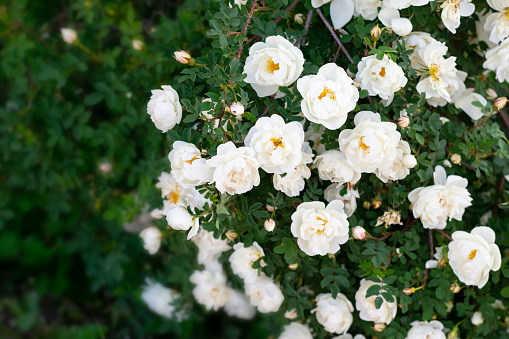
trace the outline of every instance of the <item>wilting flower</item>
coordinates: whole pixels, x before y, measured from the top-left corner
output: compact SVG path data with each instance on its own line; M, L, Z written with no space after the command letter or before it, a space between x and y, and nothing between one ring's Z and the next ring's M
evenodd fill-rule
M496 79L500 82L509 81L509 60L507 57L509 54L509 38L506 38L501 44L487 51L486 56L486 60L483 65L484 68L495 71L496 73Z
M435 185L415 189L409 193L408 198L413 205L413 214L415 218L419 218L423 224L424 228L433 229L445 229L447 220L455 219L461 221L465 208L471 205L472 199L467 189L468 183L466 179L459 176L453 175L447 177L445 170L442 166L436 166L434 174Z
M170 319L174 319L180 322L187 317L185 309L176 306L175 303L181 295L174 290L166 287L148 278L146 280L146 285L142 289L141 299L143 300L152 311L162 316Z
M297 82L297 88L303 98L301 104L301 108L304 115L308 120L318 124L321 124L328 129L335 130L341 127L346 121L348 113L354 109L359 98L359 94L351 79L342 68L333 63L328 63L320 68L316 75L310 75L300 78Z
M473 0L447 0L439 6L442 8L441 17L444 24L446 28L454 34L456 33L456 29L460 26L460 18L463 16L470 16L474 13L475 9L475 5L470 2Z
M377 309L375 305L375 299L377 295L370 296L369 298L366 298L367 291L371 286L379 284L362 278L360 283L360 287L355 296L356 302L356 307L359 312L360 318L365 321L372 321L378 323L384 323L388 325L395 318L397 311L397 301L394 295L394 302L387 302L384 297L381 307Z
M286 87L297 81L303 70L304 58L300 49L296 47L290 42L281 36L268 36L264 42L258 42L251 46L245 65L243 73L248 76L243 80L251 85L259 97L269 96L277 93L280 86Z
M315 299L317 307L311 312L316 312L317 321L323 326L327 332L341 334L346 333L350 327L353 321L353 317L352 312L354 311L354 307L344 294L340 293L337 294L336 298L332 297L331 293L321 293Z
M325 255L329 253L333 254L340 250L340 244L344 244L348 240L349 228L349 224L347 220L347 216L344 212L344 203L339 200L335 200L326 205L322 202L317 201L313 202L307 202L300 204L292 215L291 231L294 237L298 238L297 242L300 249L310 256L317 255Z
M435 320L429 321L431 322L425 321L415 321L411 323L412 328L408 332L407 339L446 339L445 333L443 331L444 327L442 323Z
M320 179L327 180L341 184L349 182L349 183L354 184L358 182L361 177L361 173L354 169L346 157L342 152L335 150L329 150L316 157L314 165L318 170Z
M196 285L193 290L193 294L198 303L203 304L208 311L212 309L215 311L224 306L228 299L228 288L226 284L226 277L219 264L216 266L207 267L201 271L195 271L190 277L191 282Z
M457 231L452 234L452 240L449 244L448 260L452 269L459 280L467 285L472 285L482 289L489 279L489 273L491 270L496 271L501 267L501 256L499 248L495 243L495 233L491 228L483 226L477 226L469 233L462 231Z
M279 337L279 339L313 339L313 337L310 330L308 326L295 322L293 322L288 325L284 326L284 330L283 331Z
M156 254L160 247L162 234L160 230L158 228L154 227L148 227L141 231L139 235L143 240L144 245L143 246L151 255Z
M281 291L280 287L273 282L272 279L266 276L260 276L253 281L246 284L246 294L249 296L251 304L257 308L259 312L264 313L277 312L284 300L284 296Z
M375 226L379 226L380 225L385 224L386 229L387 228L392 225L402 225L401 220L400 222L401 217L401 213L398 211L391 210L385 212L384 215L379 217Z
M68 28L62 28L60 29L63 40L68 44L73 44L77 39L77 34L76 30Z
M152 95L147 106L147 112L150 116L156 127L163 132L166 132L171 129L177 124L181 122L182 116L182 109L178 94L171 86L167 85L165 86L161 86L162 90L152 90Z

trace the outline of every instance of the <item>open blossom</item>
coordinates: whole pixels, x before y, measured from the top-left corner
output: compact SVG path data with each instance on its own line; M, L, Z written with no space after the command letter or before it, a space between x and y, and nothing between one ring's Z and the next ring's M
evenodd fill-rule
M456 33L456 29L460 26L460 20L462 16L466 17L472 15L475 10L475 5L470 2L473 0L447 0L439 6L442 8L441 17L444 24L446 28L454 34Z
M280 191L291 197L298 196L305 186L305 179L309 179L311 175L311 172L307 164L313 162L313 154L309 145L306 141L303 145L302 154L302 158L300 164L295 167L294 170L289 172L283 177L279 174L274 174L273 180L274 188Z
M303 70L304 58L300 49L296 47L282 36L268 36L264 42L258 42L251 46L245 65L243 73L248 76L243 80L251 85L259 97L269 96L277 93L280 86L286 87L294 83L299 77Z
M484 68L495 71L496 73L496 79L500 82L509 81L509 38L506 38L501 44L487 51L486 56L486 60L483 65Z
M453 175L447 177L445 170L442 166L435 166L434 179L435 185L417 188L410 192L408 196L409 201L413 204L413 214L415 218L420 218L424 228L433 229L445 229L447 220L455 219L461 221L465 208L471 205L472 199L467 189L468 183L466 179L459 176Z
M162 90L157 89L151 91L152 95L147 106L147 111L156 127L163 132L166 132L171 129L177 124L181 122L182 116L182 108L179 99L178 93L169 85L161 86Z
M381 306L378 310L375 305L375 299L377 295L370 296L369 298L366 298L367 290L372 286L378 284L378 283L362 279L360 283L360 287L355 296L356 302L356 307L359 312L359 317L365 321L372 321L378 323L384 323L388 325L395 318L397 311L397 301L394 295L394 302L388 302L384 299Z
M315 299L317 307L311 312L316 312L317 321L324 326L325 330L331 333L343 334L347 332L353 321L353 317L352 312L354 311L354 307L344 294L340 293L337 294L336 298L332 297L331 293L321 293Z
M359 96L357 88L353 85L353 81L346 73L344 69L333 63L328 63L320 68L316 75L310 75L300 78L297 82L297 88L303 98L301 104L301 108L304 115L309 121L320 124L329 129L335 130L341 127L346 121L348 113L355 109Z
M358 191L353 189L348 189L344 195L341 195L341 191L343 188L343 184L333 183L326 188L324 192L324 197L326 201L330 202L334 200L341 200L344 204L344 210L348 217L352 216L356 209L357 205L356 199L360 198Z
M201 152L194 144L180 141L175 141L173 144L173 148L168 156L172 170L172 174L179 184L187 186L197 186L212 181L212 175L213 171L207 163L206 160L201 157Z
M246 294L249 296L251 304L256 307L260 313L264 313L277 312L284 300L284 296L279 286L274 283L271 278L264 276L260 276L253 281L245 284Z
M253 318L256 313L256 309L251 305L247 296L243 293L228 287L227 292L227 299L224 309L227 314L239 318L248 320Z
M221 254L231 248L227 243L228 243L227 239L218 239L214 237L214 233L201 229L198 233L192 240L195 243L199 250L198 257L198 263L205 265L210 262L215 261L219 258Z
M293 322L288 325L284 326L284 330L279 337L279 339L313 339L313 337L309 328L307 325L302 324L295 322Z
M199 218L194 218L184 207L171 204L164 210L168 224L172 228L176 230L182 230L184 231L189 230L187 238L188 240L195 236L198 232L199 228Z
M382 7L383 2L380 0L355 0L354 3L355 7L354 8L354 14L357 18L357 16L362 16L366 20L373 20L377 18L379 8Z
M360 334L353 336L352 335L347 333L348 334L342 334L344 335L337 336L331 339L366 339L366 337L364 335Z
M258 269L252 268L253 263L260 259L264 257L264 251L256 241L249 247L244 247L244 243L238 243L233 246L234 251L229 258L233 272L243 279L246 283L252 282L258 278ZM261 260L261 266L265 265Z
M270 117L263 117L257 120L256 124L250 129L245 139L245 146L252 148L255 152L255 156L263 170L268 173L282 174L293 171L301 162L302 158L302 148L304 140L304 132L301 124L295 121L286 123L281 116L275 114Z
M429 0L383 0L383 3L385 7L401 10L407 8L411 6L423 6L429 3L431 1Z
M220 266L216 267L206 267L203 271L195 271L190 277L191 282L196 285L193 290L193 294L198 303L204 305L207 310L213 309L215 312L226 304L228 296L228 288L226 284L226 277Z
M444 327L442 323L436 320L429 321L431 322L425 321L415 321L411 323L411 328L408 332L407 339L446 339L446 335L443 331Z
M429 33L423 32L413 32L403 38L403 40L407 49L412 49L413 51L409 57L411 61L411 65L413 69L417 70L421 70L425 65L421 55L425 48L432 43L440 43L432 37ZM442 44L445 46L445 44L441 43Z
M460 281L468 285L472 285L482 289L489 279L489 272L499 270L501 266L501 254L499 248L495 243L495 233L491 228L484 226L477 226L469 233L462 231L457 231L452 234L452 240L449 244L448 258L451 268Z
M379 12L378 17L384 26L391 28L395 33L401 36L406 36L412 32L413 27L411 22L408 18L404 18L400 17L399 10L393 8L385 7Z
M146 285L142 289L141 299L143 300L152 311L162 316L170 319L174 319L180 322L187 317L186 310L181 307L177 307L175 303L180 296L180 294L174 290L166 287L148 278L146 280Z
M215 182L216 187L222 194L227 193L231 195L245 193L251 190L254 186L258 186L260 182L260 178L258 170L260 166L259 162L255 157L255 152L252 148L246 147L236 147L234 143L230 141L226 143L219 145L217 149L217 154L207 161L207 165L213 168L213 182Z
M409 173L411 168L414 167L417 162L415 157L411 154L411 150L408 141L400 140L397 146L397 154L393 161L393 165L382 169L377 169L375 173L379 179L385 183L391 180L400 180L405 178Z
M141 231L139 235L143 240L144 243L144 247L151 255L156 254L160 247L162 234L160 230L158 228L154 227L148 227Z
M333 254L340 250L340 244L344 244L348 240L349 234L349 224L347 220L347 216L344 212L344 205L342 201L338 200L334 200L326 206L323 202L318 201L301 203L292 215L291 231L294 237L298 238L297 242L301 250L308 255L312 256L317 255L325 255L329 253Z
M407 80L401 67L391 60L389 56L385 55L382 60L378 60L375 54L367 57L363 57L358 66L358 70L356 78L361 84L361 89L368 91L369 95L374 96L378 95L385 100L389 100L393 97L394 93L398 91L406 85Z
M486 31L491 33L489 37L489 40L494 43L497 44L502 41L509 36L509 4L507 1L491 0L487 0L489 6L497 12L488 14L486 20L484 27Z
M159 177L156 187L160 189L162 197L165 198L165 202L185 207L189 206L194 204L195 195L192 190L196 191L195 189L190 187L189 189L178 184L175 179L172 173L168 173L163 171ZM198 192L195 193L199 194Z
M348 182L355 185L361 178L361 173L354 169L342 152L335 150L330 150L324 152L316 158L314 165L318 170L320 179L327 180L341 184Z
M348 162L355 171L370 173L374 172L378 169L384 169L393 165L401 135L397 130L397 125L390 122L382 122L379 113L367 111L361 111L355 116L354 121L356 127L353 129L346 129L342 131L339 136L339 144L342 153L346 155Z
M437 42L430 43L422 52L421 57L425 66L426 72L422 77L416 88L419 93L426 93L426 99L428 99L428 103L434 106L444 106L447 102L456 101L465 89L464 81L467 73L456 70L456 57L450 57L446 59L444 56L447 52L447 48L444 44ZM432 99L436 99L434 102Z
M455 102L455 106L462 109L468 116L474 120L477 120L484 116L482 112L482 108L473 105L474 101L480 102L484 106L488 105L486 99L477 93L473 93L474 89L467 89L459 99Z

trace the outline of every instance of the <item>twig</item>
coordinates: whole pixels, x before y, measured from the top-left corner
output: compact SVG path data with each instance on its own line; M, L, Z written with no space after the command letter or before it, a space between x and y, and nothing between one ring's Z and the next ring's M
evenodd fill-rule
M335 64L337 60L339 56L339 54L341 49L339 48L338 48L333 61Z
M268 113L269 105L267 106L266 107L264 111L264 112L260 115L263 116ZM273 94L270 98L270 99L271 105L272 103L275 98L276 94Z
M509 118L505 111L500 110L498 113L498 116L502 122L506 130L506 134L509 133Z
M229 33L226 35L242 34L246 33L250 22L254 14L256 8L256 4L258 0L254 0L252 7L245 25L243 30L241 32L237 32ZM237 58L239 61L243 50L244 44L247 38L245 38L239 48Z
M433 247L433 240L432 229L429 229L429 238L430 256L430 260L434 259L433 258L433 252L434 254ZM423 283L422 287L424 287L426 284L426 282L428 274L429 269L426 269Z
M351 57L346 49L339 39L339 38L335 32L333 27L331 26L327 20L323 15L320 9L316 9L317 13L318 13L322 20L325 24L330 32L333 36L335 40L343 51L351 63L354 63L353 59Z
M293 3L284 11L287 13L288 13L302 0L295 0L294 3ZM279 17L275 19L274 23L278 24L277 23L282 19L282 16L279 16Z
M436 229L437 233L438 232L447 238L451 241L452 241L452 240L451 236L450 236L442 230Z
M399 230L400 234L406 231L412 227L418 220L419 219L414 219L406 225L403 229ZM381 241L386 239L388 238L398 231L394 231L396 232L390 232L384 236L385 237L380 238L370 237L373 239L377 241Z
M306 21L304 27L305 33L300 40L296 45L296 47L299 47L303 45L307 36L309 29L314 10L310 10L307 15Z

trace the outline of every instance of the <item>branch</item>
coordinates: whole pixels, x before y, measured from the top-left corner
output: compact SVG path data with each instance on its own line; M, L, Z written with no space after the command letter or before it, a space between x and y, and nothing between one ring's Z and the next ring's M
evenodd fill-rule
M252 7L245 25L243 30L240 32L231 32L227 34L227 36L234 35L242 34L246 33L250 22L254 14L256 8L256 4L258 0L254 0ZM239 61L243 50L244 44L247 38L245 38L239 48L237 58Z
M432 229L429 229L429 239L430 255L430 259L428 260L433 260L433 252L434 254L433 247L433 242ZM425 273L424 280L422 287L424 287L426 284L426 282L428 274L429 269L426 269Z
M288 13L302 0L295 0L294 3L293 3L284 11L287 13ZM282 16L279 16L279 17L275 19L274 23L278 24L277 23L282 19Z
M436 229L436 231L443 235L443 236L447 238L451 241L454 240L450 237L452 236L450 236L442 230Z
M320 9L316 9L317 13L318 13L322 20L325 24L339 46L339 48L341 48L351 63L354 63L353 59L351 57L346 49L339 39L339 38L335 32L333 27L331 26L327 20L323 15Z
M296 45L296 47L300 48L304 43L308 33L311 21L314 11L315 10L310 10L307 15L306 21L304 27L305 33L300 40Z
M506 112L502 110L499 110L498 115L504 126L506 130L506 134L509 133L509 118Z

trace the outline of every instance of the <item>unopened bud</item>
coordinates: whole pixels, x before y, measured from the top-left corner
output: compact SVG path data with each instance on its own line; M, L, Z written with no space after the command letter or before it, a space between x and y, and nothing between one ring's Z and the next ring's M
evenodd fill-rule
M99 169L104 173L108 173L112 172L112 167L111 163L106 162L99 164Z
M403 116L398 119L398 125L403 128L405 128L409 126L410 122L410 120L408 116Z
M264 228L265 228L267 232L272 232L274 230L275 226L276 225L274 220L272 219L267 219L264 224Z
M497 94L493 89L490 88L486 89L486 91L487 99L492 100L496 99L498 95Z
M414 155L408 154L410 155L405 155L402 160L404 166L408 169L410 169L416 166L417 164L417 160Z
M238 233L237 232L233 230L230 230L226 232L226 236L228 240L232 241L238 237Z
M73 44L77 39L77 34L76 30L68 28L61 28L61 34L64 41L68 44Z
M353 84L356 88L360 88L361 84L358 80L353 80Z
M294 319L298 317L297 312L295 308L294 308L290 310L288 310L286 311L284 316L286 317L284 318L290 319Z
M495 103L493 107L494 110L497 111L498 111L505 107L506 104L508 100L506 97L499 97L501 98L496 99Z
M181 51L178 51L174 52L174 57L179 63L186 64L191 64L191 60L192 61L194 62L194 60L191 56L187 51L179 50Z
M270 212L274 212L272 211L277 210L277 207L270 206L268 203L266 206L266 209Z
M372 202L374 209L379 209L377 208L381 207L382 203L380 200L376 199L375 198Z
M132 40L132 45L133 49L138 51L142 50L144 45L143 41L139 40Z
M458 293L461 289L461 287L456 283L452 283L450 287L450 291L454 293Z
M455 327L448 333L447 338L448 339L456 339L458 336L458 329L459 328Z
M445 302L446 310L447 313L451 312L454 307L454 303L452 300Z
M473 315L471 319L471 321L473 325L478 326L482 324L484 320L483 317L482 313L478 311L476 311Z
M303 14L301 13L297 13L299 14L295 14L294 19L294 20L296 23L301 25L304 24L305 18Z
M236 117L240 117L243 115L244 111L244 106L242 103L238 102L235 102L231 104L230 108L230 112L236 116Z
M438 266L441 267L445 266L446 264L446 260L444 258L440 258L438 261Z
M413 288L407 288L403 290L403 293L407 294L405 295L410 295L414 293L415 292L415 288L411 287Z
M444 166L451 168L452 166L452 165L449 160L444 160Z
M296 270L299 266L299 264L298 263L294 263L289 265L289 269L294 270Z
M484 73L483 75L482 72L479 76L479 80L484 82L485 80L486 82L486 77Z
M451 158L452 163L457 165L460 164L462 159L460 155L455 153L455 154L452 155Z
M371 205L372 204L368 201L364 201L363 203L363 207L366 209L370 209Z
M355 239L360 240L365 240L366 236L366 232L364 228L361 226L355 226L352 230L352 235Z
M386 325L382 323L375 323L374 328L375 331L378 332L382 332L386 327Z
M375 42L379 40L381 33L381 31L378 25L377 25L373 27L370 32L371 36L371 39Z

